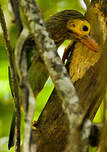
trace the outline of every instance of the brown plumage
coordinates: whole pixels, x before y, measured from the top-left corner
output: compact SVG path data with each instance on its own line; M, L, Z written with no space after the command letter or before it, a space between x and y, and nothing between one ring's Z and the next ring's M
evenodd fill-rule
M58 47L64 42L64 40L68 39L72 39L76 38L75 34L73 34L73 32L67 29L66 24L67 26L67 22L71 19L71 20L75 19L79 19L78 18L82 20L85 20L85 18L82 14L77 11L73 10L65 10L63 11L62 11L58 13L57 13L48 19L46 23L46 27L51 36L54 40L56 44L57 48Z

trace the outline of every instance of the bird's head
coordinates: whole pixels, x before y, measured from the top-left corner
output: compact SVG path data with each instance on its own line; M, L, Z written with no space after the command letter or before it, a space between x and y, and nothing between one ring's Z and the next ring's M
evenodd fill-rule
M90 25L88 21L84 19L84 20L77 18L79 19L71 19L68 21L66 26L68 30L69 35L69 39L71 37L72 39L72 35L73 33L74 37L78 39L85 45L90 49L96 52L98 51L98 44L91 38L90 33L90 29L91 31Z
M68 20L66 27L67 28L69 33L73 34L73 32L75 36L76 35L78 37L83 37L85 35L89 35L90 31L90 23L89 25L88 21L80 19L72 19Z
M73 40L77 39L79 40L90 49L94 51L97 51L98 49L98 44L91 38L90 33L90 25L89 23L83 15L79 12L75 10L66 10L59 12L51 17L50 17L46 23L46 27L49 32L51 36L54 40L58 48L63 42L63 41L68 39L70 40L74 39Z

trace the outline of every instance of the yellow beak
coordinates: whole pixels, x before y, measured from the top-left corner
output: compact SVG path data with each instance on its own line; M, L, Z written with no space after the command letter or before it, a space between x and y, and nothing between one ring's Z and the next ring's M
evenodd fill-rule
M88 35L84 35L86 36L81 37L80 41L88 48L93 51L96 52L98 52L99 48L98 44L94 41L96 40L94 40Z

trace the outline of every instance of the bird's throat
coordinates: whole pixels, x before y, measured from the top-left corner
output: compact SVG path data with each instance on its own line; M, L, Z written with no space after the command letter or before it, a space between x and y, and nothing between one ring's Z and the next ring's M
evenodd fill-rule
M101 55L101 52L96 53L96 52L91 51L81 43L79 41L75 46L75 50L74 48L72 56L71 58L69 62L70 62L69 67L69 74L71 79L73 83L80 79L82 79L85 74L90 67L93 66L94 66L94 65L99 59Z

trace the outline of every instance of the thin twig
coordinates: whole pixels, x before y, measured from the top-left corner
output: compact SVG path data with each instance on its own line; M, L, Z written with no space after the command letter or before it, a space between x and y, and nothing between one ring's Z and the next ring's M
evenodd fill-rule
M10 0L10 1L13 11L15 18L16 23L18 30L19 35L21 31L22 31L23 27L20 14L19 8L18 4L19 6L19 4L18 0Z
M23 48L24 44L29 35L29 30L28 32L27 28L24 28L19 37L18 40L15 51L15 57L16 61L15 59L16 64L16 68L18 75L21 81L22 79L22 74L23 76L22 72L24 71L20 71L23 69L19 69L22 67L20 67L21 65L20 61L21 63L21 59L22 53L21 55ZM26 73L25 74L26 76Z
M1 25L3 32L4 37L6 45L7 55L9 60L10 68L12 76L13 83L14 95L15 111L16 115L15 113L16 116L15 121L16 126L15 131L15 150L16 152L20 152L20 107L19 96L18 85L17 76L15 68L14 60L13 51L11 47L10 42L8 36L6 25L6 24L3 12L0 4L0 19Z
M57 53L55 45L53 40L50 39L48 34L44 26L44 22L41 16L41 14L39 8L38 9L37 5L34 0L28 1L30 0L21 0L21 4L23 8L24 12L25 15L29 23L31 29L34 36L35 42L37 46L37 48L40 54L43 59L48 70L52 79L55 84L58 94L62 100L63 109L67 114L69 122L70 135L69 138L69 146L67 150L66 148L66 152L71 151L76 152L80 150L80 145L78 145L76 139L74 142L73 139L78 133L78 136L80 132L79 130L77 134L77 127L81 125L83 121L83 117L82 114L83 110L79 103L79 100L77 95L76 94L75 89L69 78L68 74L65 68L62 63L62 62ZM82 147L81 147L82 149L84 148Z
M32 121L34 115L35 103L35 98L33 94L33 92L29 83L27 79L27 67L26 54L26 52L27 54L26 49L23 48L25 40L28 38L29 34L28 30L25 28L24 28L20 35L20 37L19 37L15 51L15 58L17 71L21 82L22 96L22 101L24 106L25 104L24 109L26 118L25 116L25 119L26 120L25 124L24 139L23 144L23 148L24 152L29 152L30 150L31 131ZM35 151L36 152L36 148Z

